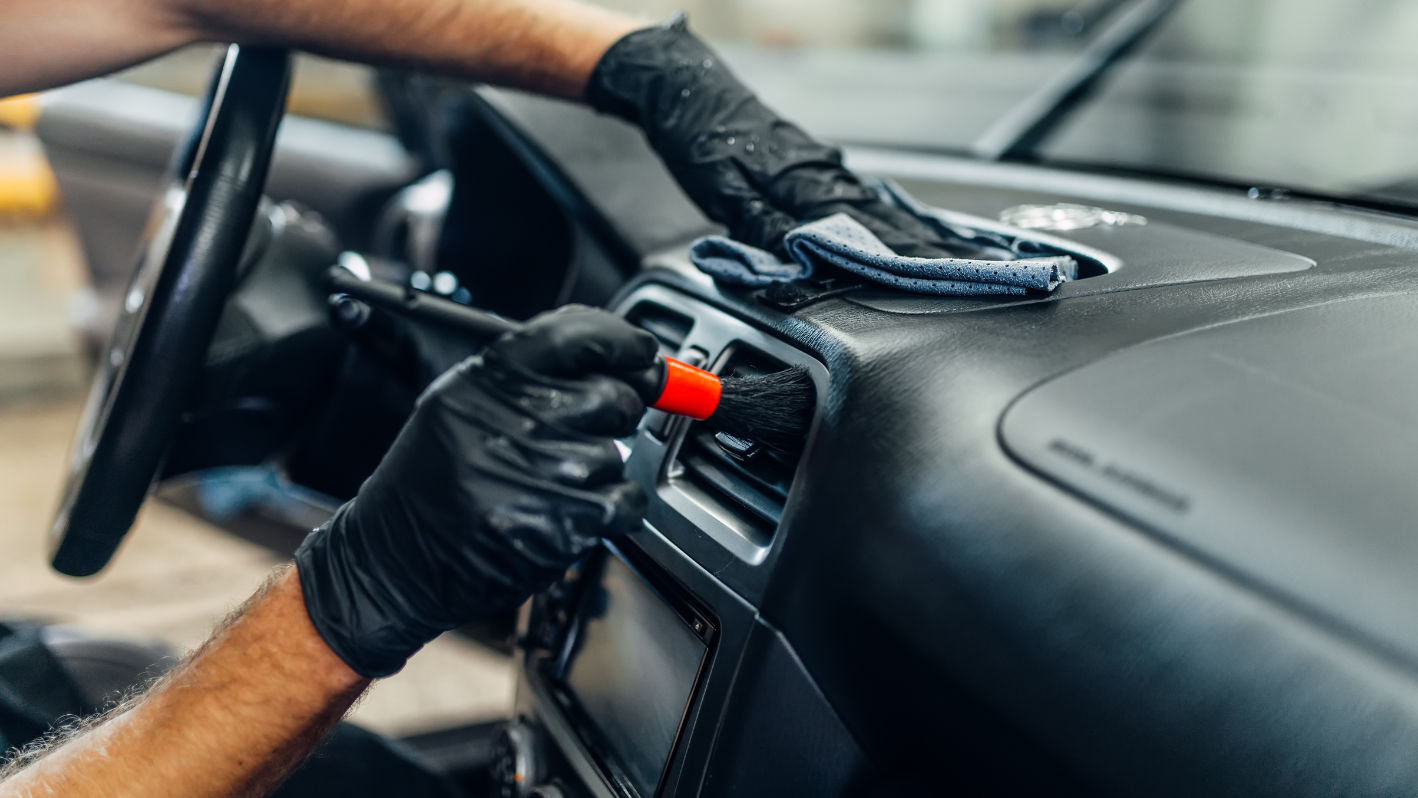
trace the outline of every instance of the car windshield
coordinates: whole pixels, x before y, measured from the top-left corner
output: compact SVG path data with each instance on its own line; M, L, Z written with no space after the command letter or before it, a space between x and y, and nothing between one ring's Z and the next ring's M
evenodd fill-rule
M687 11L692 27L721 51L733 69L775 109L820 137L846 144L881 144L950 151L964 150L997 119L1074 58L1122 1L1094 0L1080 11L1080 3L1055 0L597 0L603 4L664 20L681 7Z
M1061 122L1030 154L1047 162L1186 176L1245 185L1284 187L1311 193L1418 204L1418 46L1418 4L1401 0L1185 0L1104 78L1096 93ZM733 67L775 107L816 134L844 144L886 145L967 154L994 124L1061 72L1140 3L1129 0L699 0L685 4L694 27L720 47ZM673 10L660 0L602 0L608 4L664 18Z
M1047 160L1081 162L1296 189L1319 194L1418 204L1418 46L1418 3L1401 0L1187 0L1130 59L1120 65L1097 96L1059 129L1039 152Z

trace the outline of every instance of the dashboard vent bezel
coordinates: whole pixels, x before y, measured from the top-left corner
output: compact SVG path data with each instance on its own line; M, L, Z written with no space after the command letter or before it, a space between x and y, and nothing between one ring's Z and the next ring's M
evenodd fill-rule
M757 566L766 560L792 502L792 489L801 468L801 455L793 456L786 481L781 467L773 474L773 489L704 439L705 426L682 419L667 420L653 412L647 418L632 449L632 471L649 476L642 458L659 458L654 464L653 503L660 504L748 565ZM689 318L694 321L675 354L686 360L712 364L709 369L718 372L745 357L786 367L803 366L816 387L817 399L814 427L829 385L827 369L814 357L714 307L665 286L651 283L641 286L618 305L628 319L635 320L650 310ZM667 337L656 335L665 346Z

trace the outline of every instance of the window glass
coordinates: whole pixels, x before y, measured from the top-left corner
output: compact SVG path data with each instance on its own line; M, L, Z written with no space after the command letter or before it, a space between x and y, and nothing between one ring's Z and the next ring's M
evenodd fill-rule
M293 114L372 129L386 130L390 127L375 87L373 68L301 53L296 55L295 68L287 108ZM195 96L205 90L210 75L225 49L222 45L196 45L122 72L116 77L125 81Z
M1134 58L1122 65L1101 94L1062 129L1043 153L1050 158L1187 174L1333 194L1418 202L1418 47L1418 3L1395 0L1188 0Z
M1122 4L1117 0L733 0L600 0L602 4L662 20L686 9L692 28L719 47L732 67L776 109L816 135L842 143L886 143L933 149L964 150L1003 114L1066 63L1104 26Z

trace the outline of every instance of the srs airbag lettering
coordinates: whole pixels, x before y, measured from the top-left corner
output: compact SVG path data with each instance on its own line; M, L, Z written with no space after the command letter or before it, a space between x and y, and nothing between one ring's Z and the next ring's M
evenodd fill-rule
M1082 465L1092 468L1095 463L1093 455L1088 451L1060 439L1056 439L1049 445L1051 449Z
M1115 463L1108 463L1100 468L1098 458L1091 452L1077 444L1056 438L1049 445L1049 450L1067 459L1071 462L1095 472L1104 478L1128 489L1178 514L1184 514L1189 508L1189 498L1159 486L1153 481Z

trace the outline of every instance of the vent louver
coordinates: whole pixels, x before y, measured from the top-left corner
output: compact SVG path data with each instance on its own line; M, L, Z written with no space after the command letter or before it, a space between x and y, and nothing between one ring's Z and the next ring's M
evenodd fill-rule
M662 355L674 357L684 342L693 326L693 319L652 302L641 302L634 306L626 315L627 320L651 333L659 342Z
M630 452L625 473L644 487L650 500L646 524L724 581L751 593L761 588L759 567L771 562L780 527L788 528L790 492L808 441L800 442L801 451L779 452L694 421L649 410L635 437L624 442ZM791 343L771 336L711 304L659 284L640 285L617 308L630 321L655 335L665 355L708 368L723 376L775 373L790 368L803 368L816 392L826 390L830 377L820 361ZM729 564L721 560L725 551L735 559Z
M723 445L716 437L713 429L703 422L690 425L670 471L671 477L686 481L766 537L771 537L780 520L798 463L799 452L779 452L755 445L745 457L741 447ZM738 345L731 350L719 374L740 376L781 371L789 366L746 346Z

